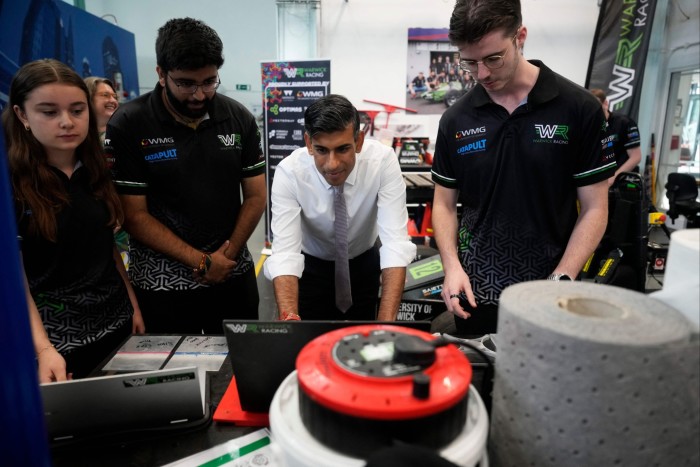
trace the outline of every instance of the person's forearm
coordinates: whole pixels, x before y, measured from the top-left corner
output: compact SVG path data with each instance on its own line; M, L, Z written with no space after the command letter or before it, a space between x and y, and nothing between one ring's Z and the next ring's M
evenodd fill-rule
M406 267L392 267L383 269L381 274L382 280L382 293L377 318L380 321L395 321L405 284L406 271Z
M145 327L143 324L143 319L136 295L127 273L123 260L115 244L113 251L113 255L116 267L125 285L129 299L133 309L132 326L134 333L141 333L145 332Z
M40 314L31 295L27 289L27 299L29 311L31 331L35 352L37 355L51 347L52 345L44 327Z
M162 253L192 268L198 267L203 253L198 250L187 243L179 237L154 217L145 211L139 211L134 213L127 215L124 223L124 227L131 237L155 251Z
M282 275L274 278L273 283L275 296L280 317L281 318L289 314L299 314L298 303L298 285L299 279L297 276L289 275Z
M432 222L434 226L434 236L440 254L444 269L457 268L462 268L457 251L457 228L456 205L454 208L438 203L434 203L432 214Z
M243 197L243 201L237 217L235 227L229 238L229 245L226 251L227 258L235 260L258 224L265 209L267 195L267 191L264 174L242 179L241 185Z
M620 173L627 172L631 172L638 166L641 161L641 148L639 147L638 147L627 150L628 157L627 161L616 170L615 174L616 176Z
M616 170L615 175L616 176L621 173L628 172L632 172L637 165L637 163L627 160L625 163Z
M115 265L124 283L127 290L130 301L135 309L138 308L136 296L131 283L129 279L123 260L118 250L115 245L113 252L114 262L115 260Z
M226 254L229 259L235 260L239 253L250 237L257 226L265 210L266 202L264 195L255 197L247 198L242 204L236 223L234 230L230 238L230 244Z
M559 263L555 269L556 272L566 274L572 278L576 277L588 259L598 246L604 234L607 222L607 209L603 206L582 211L571 235L564 253Z

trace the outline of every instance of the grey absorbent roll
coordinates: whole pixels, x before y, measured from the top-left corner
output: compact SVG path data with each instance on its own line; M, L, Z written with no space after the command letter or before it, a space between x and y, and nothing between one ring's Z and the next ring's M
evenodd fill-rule
M503 291L499 307L498 340L489 449L491 462L495 467L512 466L697 466L700 460L700 347L687 319L676 310L641 293L610 286L577 282L533 281L512 286Z

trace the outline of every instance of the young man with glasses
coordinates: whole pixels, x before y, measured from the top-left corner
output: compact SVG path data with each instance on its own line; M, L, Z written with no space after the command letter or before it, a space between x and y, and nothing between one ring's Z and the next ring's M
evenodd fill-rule
M257 319L259 299L252 257L245 244L260 220L266 203L265 166L259 133L254 117L243 105L216 92L220 82L218 71L223 64L222 43L216 32L201 21L185 18L171 20L159 29L156 44L158 82L154 90L120 107L107 127L106 152L114 158L113 176L125 211L125 227L132 239L130 273L149 331L159 333L221 333L223 318Z
M433 225L445 272L442 295L449 311L454 314L458 332L465 334L479 334L496 331L498 301L502 290L511 284L536 279L568 280L575 278L601 239L607 222L607 180L615 171L614 156L605 142L605 119L600 105L588 91L554 72L537 60L525 60L521 52L528 34L523 24L519 0L458 0L451 16L449 37L460 53L460 65L478 84L443 114L439 126L432 172L435 188L433 208ZM459 220L456 213L458 201L462 206Z

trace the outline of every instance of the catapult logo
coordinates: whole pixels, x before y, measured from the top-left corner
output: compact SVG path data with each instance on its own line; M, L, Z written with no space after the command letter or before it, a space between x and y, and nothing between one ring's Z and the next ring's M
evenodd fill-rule
M472 153L482 152L486 150L486 141L488 141L484 138L479 140L472 142L457 149L457 153L461 155L474 154Z
M238 149L242 149L241 136L242 135L233 133L229 135L217 135L218 138L225 147L229 148Z
M533 139L533 143L542 143L565 144L569 143L568 133L569 129L569 125L551 124L535 124L534 127L538 138Z
M155 152L144 156L144 160L150 163L165 161L172 160L177 160L177 149L167 149L169 150Z
M455 139L458 141L472 137L485 134L486 130L485 125L480 127L467 129L465 130L458 130L455 135Z
M174 144L174 137L161 137L159 138L145 138L140 141L141 147L158 146Z

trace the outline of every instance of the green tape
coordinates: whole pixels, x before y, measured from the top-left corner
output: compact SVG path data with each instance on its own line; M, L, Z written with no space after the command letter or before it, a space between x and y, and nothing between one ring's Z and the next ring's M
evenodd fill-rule
M244 446L237 450L223 455L200 465L199 467L217 467L244 456L254 451L270 444L270 437L264 437L264 438Z

